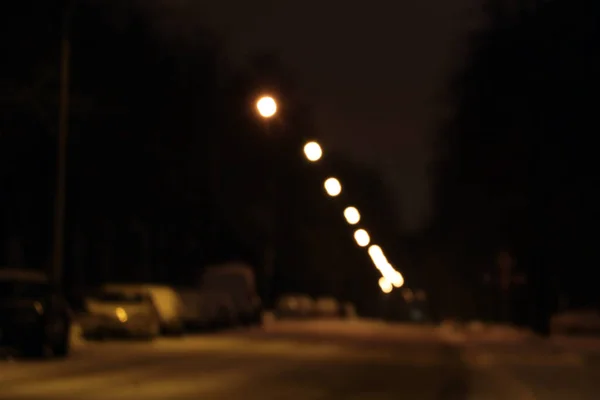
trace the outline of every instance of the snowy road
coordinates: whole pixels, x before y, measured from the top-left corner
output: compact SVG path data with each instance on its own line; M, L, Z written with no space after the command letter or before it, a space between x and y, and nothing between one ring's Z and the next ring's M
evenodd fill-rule
M0 399L90 399L274 399L402 399L541 399L596 399L600 388L600 363L593 354L557 346L551 343L528 337L501 340L501 335L472 333L444 328L405 326L363 321L347 322L272 323L263 330L242 331L216 335L191 336L180 339L162 339L152 343L119 342L77 344L70 359L55 361L0 361Z

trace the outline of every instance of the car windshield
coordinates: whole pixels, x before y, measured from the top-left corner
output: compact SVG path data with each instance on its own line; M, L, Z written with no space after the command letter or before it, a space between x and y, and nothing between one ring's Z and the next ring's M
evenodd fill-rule
M139 293L108 292L100 292L90 297L94 300L102 302L107 302L130 303L141 303L147 301L147 296Z
M39 298L44 296L48 291L48 285L44 283L34 282L10 281L0 281L0 300L4 300L18 298Z

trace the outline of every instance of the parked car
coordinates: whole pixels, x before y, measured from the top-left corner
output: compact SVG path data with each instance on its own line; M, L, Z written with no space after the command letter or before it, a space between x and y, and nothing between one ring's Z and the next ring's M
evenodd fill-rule
M189 331L207 330L235 326L238 322L234 304L231 298L227 293L213 292L202 292L196 288L187 288L178 290L183 302L184 307L183 318L185 329Z
M104 339L110 337L121 336L153 339L160 334L160 319L149 293L134 293L119 291L101 291L86 298L87 315L81 321L83 336L88 339Z
M174 288L166 285L144 284L128 284L110 283L102 286L101 290L113 293L121 293L129 295L146 295L150 298L158 317L161 335L181 335L184 331L184 325L183 316L184 308L182 300Z
M280 297L277 302L274 311L275 315L278 319L293 318L309 318L315 316L315 302L310 296L302 294L287 294Z
M204 307L209 307L208 303L211 301L217 301L216 311L221 318L226 311L230 310L231 314L229 317L234 324L249 325L258 325L262 324L262 303L257 291L254 272L249 264L241 262L229 262L205 267L200 284L200 292L203 296ZM222 296L227 296L230 300L228 301L224 300Z
M200 297L199 290L192 288L177 288L177 292L181 298L183 307L182 316L183 323L185 331L194 331L205 327L201 324Z
M342 304L342 310L341 308L342 316L343 318L348 319L356 319L358 316L355 305L350 302L346 302Z
M0 268L0 347L9 347L26 356L43 357L49 356L60 357L68 355L70 346L71 313L65 299L56 286L52 284L46 275L38 271L31 270Z
M342 309L340 304L335 298L331 297L321 297L316 300L315 307L316 315L321 318L340 318L342 314Z

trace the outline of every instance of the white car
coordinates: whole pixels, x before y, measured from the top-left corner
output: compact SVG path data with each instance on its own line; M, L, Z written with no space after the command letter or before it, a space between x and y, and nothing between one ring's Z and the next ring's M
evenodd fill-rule
M117 292L129 295L140 295L149 296L158 316L161 334L170 335L181 335L184 331L184 325L183 320L184 306L181 298L174 288L165 285L145 284L107 284L102 287L102 290L113 293Z
M143 293L129 293L117 291L102 291L86 299L86 305L87 313L81 322L83 337L90 339L101 339L118 336L136 337L152 339L160 334L160 320L149 294Z

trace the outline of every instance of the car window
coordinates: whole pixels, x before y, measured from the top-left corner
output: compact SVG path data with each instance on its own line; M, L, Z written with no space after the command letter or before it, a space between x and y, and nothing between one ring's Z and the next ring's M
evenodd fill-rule
M92 299L97 301L104 302L134 303L141 303L149 301L149 297L143 294L137 293L110 292L100 292L91 296Z

